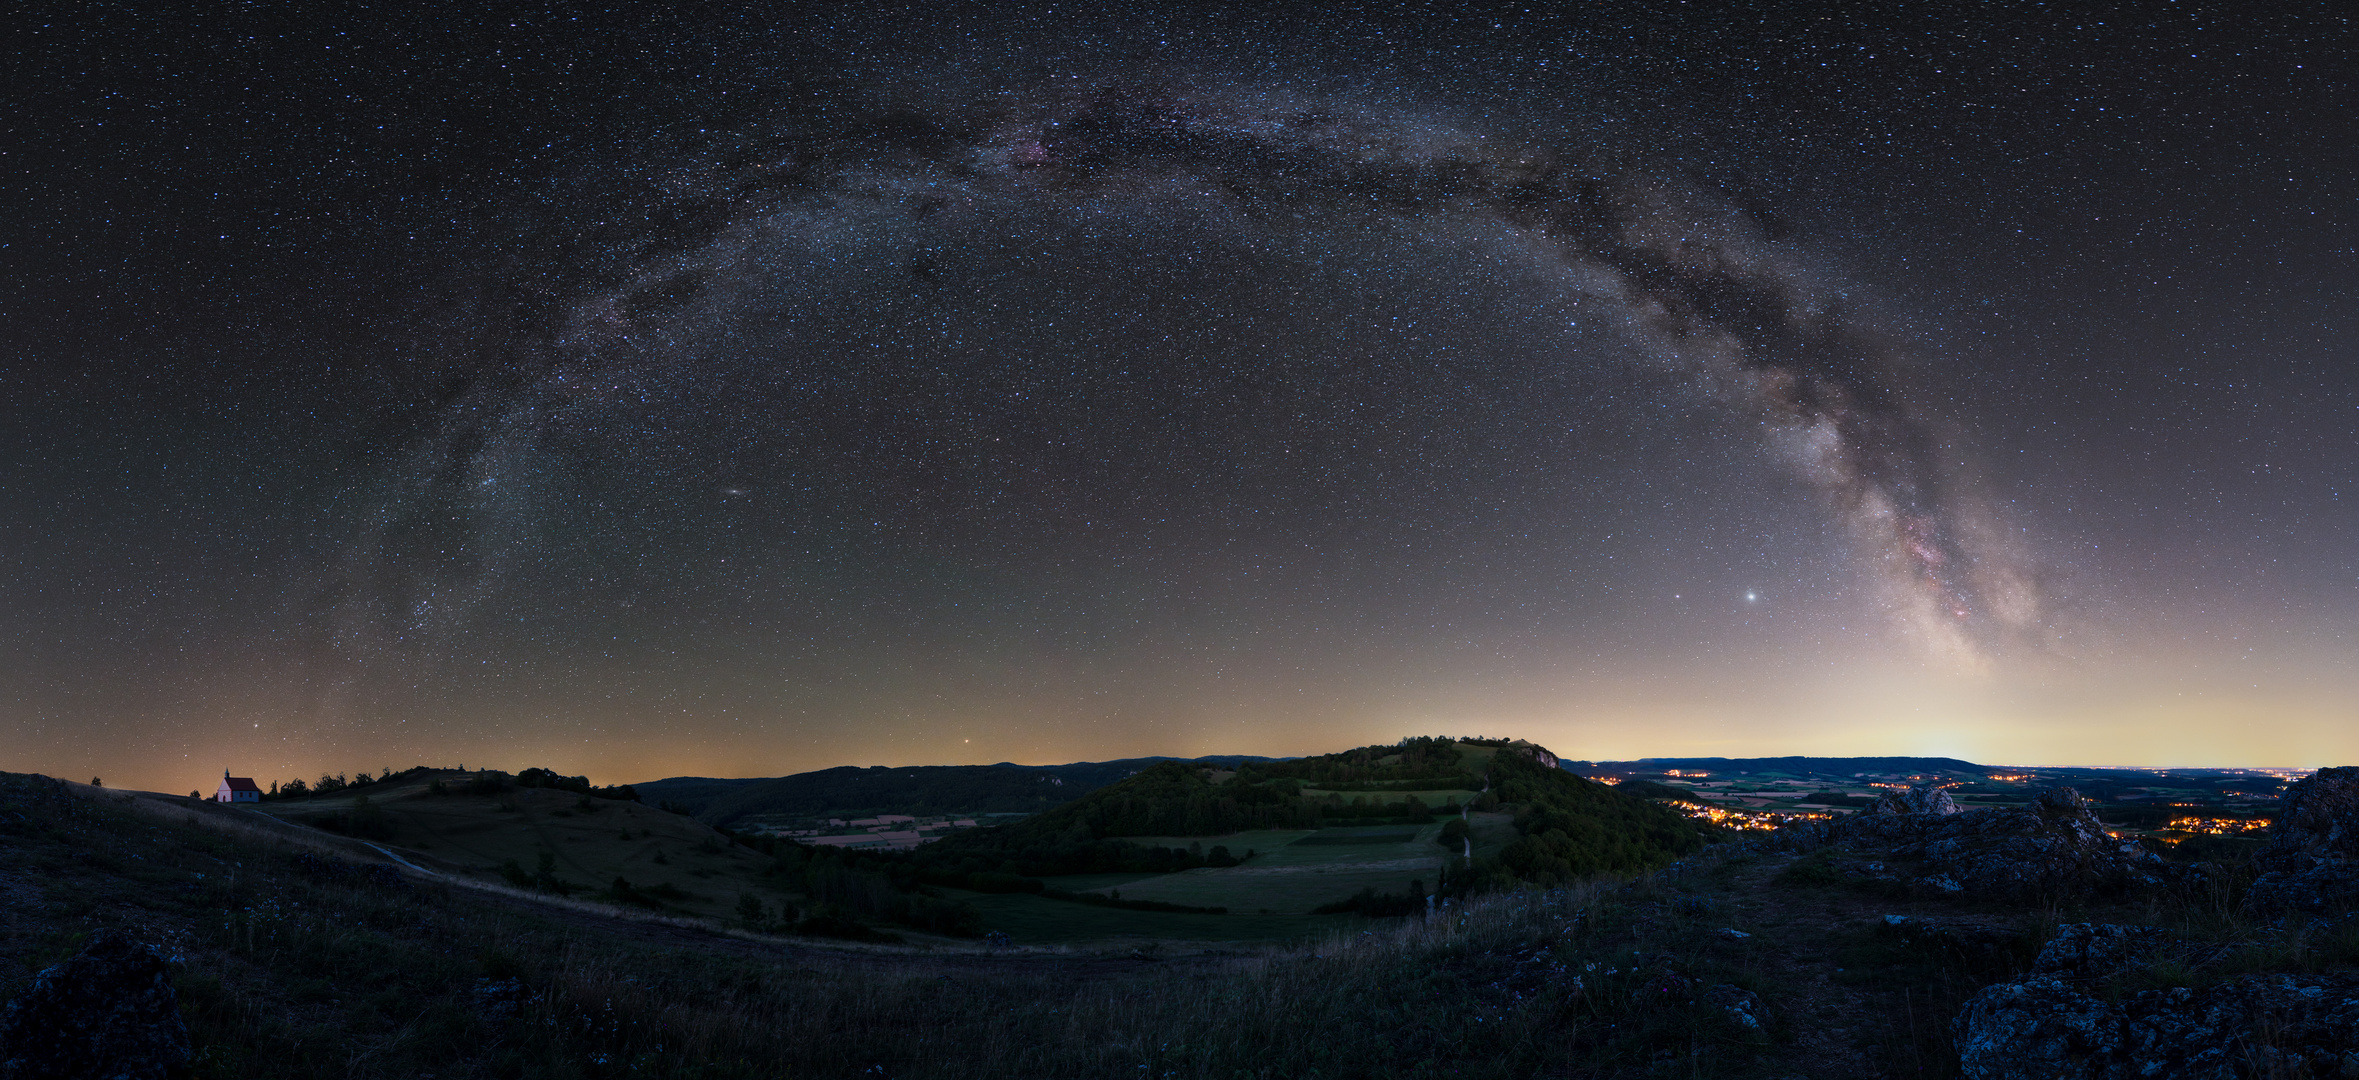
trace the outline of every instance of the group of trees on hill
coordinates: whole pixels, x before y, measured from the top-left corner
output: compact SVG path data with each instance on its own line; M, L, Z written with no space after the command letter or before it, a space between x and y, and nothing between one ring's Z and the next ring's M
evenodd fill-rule
M1415 737L1387 746L1369 746L1336 754L1239 765L1238 774L1251 784L1263 778L1284 778L1332 790L1358 790L1340 785L1374 782L1427 781L1463 781L1469 779L1461 764L1462 756L1459 740L1443 737Z
M300 778L273 783L263 795L264 799L284 799L336 794L352 789L363 788L404 778L418 773L436 771L430 767L421 765L397 772L387 767L375 776L364 770L348 775L343 773L323 774L310 784Z
M585 776L566 776L545 768L528 768L513 776L496 770L469 772L462 766L457 770L467 777L456 785L437 779L430 790L437 794L495 794L513 787L557 789L603 799L638 801L638 795L630 785L595 787ZM271 784L263 799L290 799L340 794L407 778L416 774L445 771L422 765L396 772L388 767L375 776L363 770L354 774L324 774L310 784L299 778Z
M1518 883L1559 885L1604 872L1633 872L1657 867L1704 847L1719 831L1661 805L1545 765L1524 754L1503 751L1492 758L1488 777L1503 808L1513 808L1516 838L1494 857L1475 861L1453 884L1458 889L1474 889Z
M593 786L585 776L563 776L551 770L536 767L525 769L516 775L514 782L519 788L544 788L567 791L592 797L621 801L640 801L632 785L608 786Z

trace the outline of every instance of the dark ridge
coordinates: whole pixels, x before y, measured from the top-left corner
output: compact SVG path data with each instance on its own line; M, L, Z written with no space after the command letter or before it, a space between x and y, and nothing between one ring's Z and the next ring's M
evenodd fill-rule
M760 815L807 817L872 815L881 813L942 814L1035 813L1069 802L1163 761L1187 760L1200 765L1230 766L1275 759L1242 755L1219 755L1188 759L1153 757L1035 766L1006 763L966 766L839 767L774 778L721 779L688 777L670 778L631 785L652 805L671 804L709 824L724 826Z

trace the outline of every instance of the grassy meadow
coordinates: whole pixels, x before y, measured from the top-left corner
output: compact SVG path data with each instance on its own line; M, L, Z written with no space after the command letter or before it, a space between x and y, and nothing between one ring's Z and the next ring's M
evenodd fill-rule
M1218 844L1239 855L1253 849L1255 857L1235 867L1193 869L1116 883L1090 890L1133 899L1199 906L1224 906L1233 913L1304 914L1364 891L1407 895L1415 885L1434 891L1445 863L1462 864L1464 847L1452 851L1437 842L1445 822L1427 824L1340 827L1315 830L1270 830L1197 838L1169 837L1141 838L1139 842L1175 846L1198 844L1207 849ZM1471 812L1466 815L1477 858L1493 856L1515 839L1511 813Z
M469 774L451 770L425 770L346 792L253 804L252 811L292 823L320 827L398 849L405 859L429 870L485 881L505 881L504 865L537 879L545 862L558 890L584 893L610 889L617 878L628 881L636 894L665 910L689 916L724 918L734 913L741 893L775 891L761 876L769 861L696 820L629 801L602 799L551 788L517 788L479 794L467 793Z

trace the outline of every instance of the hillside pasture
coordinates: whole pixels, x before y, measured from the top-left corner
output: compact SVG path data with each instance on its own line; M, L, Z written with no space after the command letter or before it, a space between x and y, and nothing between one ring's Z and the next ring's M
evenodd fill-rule
M1440 824L1417 826L1383 826L1236 834L1235 838L1197 839L1208 849L1216 842L1239 854L1249 847L1259 852L1254 859L1235 867L1194 869L1119 885L1121 898L1227 908L1233 913L1302 915L1321 905L1344 900L1366 888L1381 893L1407 893L1411 881L1420 881L1430 891L1438 882L1446 853L1436 842ZM1260 841L1285 837L1287 842L1273 848L1261 848ZM1091 890L1112 893L1113 887Z
M768 861L693 819L626 801L597 799L555 789L510 789L491 794L464 794L464 774L436 772L329 796L263 802L252 809L279 819L344 832L401 850L413 862L446 873L499 881L503 864L512 861L527 874L537 873L544 851L550 855L554 877L585 892L608 888L617 877L627 879L641 896L652 892L670 911L723 919L731 916L741 891L756 891ZM369 830L355 829L358 800L364 796L375 823ZM440 779L452 792L440 795L430 789Z

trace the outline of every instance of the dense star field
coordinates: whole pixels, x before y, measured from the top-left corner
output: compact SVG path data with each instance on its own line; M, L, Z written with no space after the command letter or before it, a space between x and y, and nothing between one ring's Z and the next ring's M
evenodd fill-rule
M1909 10L1351 10L1307 19L1233 8L930 5L871 15L769 7L511 8L454 14L53 9L12 45L0 519L0 741L12 767L177 792L228 766L263 777L413 764L545 765L600 780L771 775L842 764L1065 761L1155 754L1298 754L1428 732L1523 734L1570 756L1923 753L2003 762L2302 765L2350 755L2359 664L2359 379L2349 329L2359 274L2348 20L2303 6L1952 14Z

